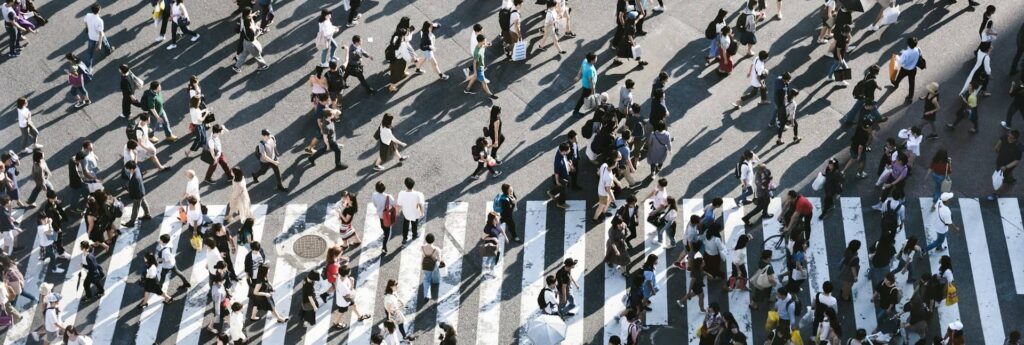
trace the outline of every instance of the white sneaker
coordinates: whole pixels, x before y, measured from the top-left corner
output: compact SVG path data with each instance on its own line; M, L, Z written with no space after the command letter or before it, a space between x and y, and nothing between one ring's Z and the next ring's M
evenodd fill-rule
M72 256L68 253L66 252L58 256L59 258L66 259L70 259L71 257Z
M52 270L52 273L61 274L61 273L65 273L65 269L57 267Z
M872 24L873 25L868 25L870 26L865 29L870 32L875 31L877 31L879 28L876 26Z
M665 7L661 6L658 6L653 9L654 12L661 12L665 11Z
M191 38L191 41L194 42L198 41L200 37L200 36L201 35L197 34Z
M25 149L20 152L20 153L24 155L27 154L31 154L32 152L32 147L26 147Z
M847 86L850 84L846 81L840 81L839 84L841 84L843 86Z
M177 46L176 44L171 44L166 47L167 50L172 50L178 47Z
M165 38L165 37L161 35L162 36L157 36L154 41L156 42L160 42L164 40Z

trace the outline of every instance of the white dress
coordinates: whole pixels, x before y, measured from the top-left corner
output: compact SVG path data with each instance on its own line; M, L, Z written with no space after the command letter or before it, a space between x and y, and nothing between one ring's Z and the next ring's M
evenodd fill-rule
M244 178L239 182L232 182L231 192L229 200L229 208L232 212L228 216L237 212L240 218L245 219L253 218L254 217L251 210L251 203L245 179Z

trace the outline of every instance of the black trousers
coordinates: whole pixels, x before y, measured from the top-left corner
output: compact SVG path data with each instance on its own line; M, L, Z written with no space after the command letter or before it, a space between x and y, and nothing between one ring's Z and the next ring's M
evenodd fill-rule
M978 119L979 115L977 109L977 107L973 108L968 107L966 103L961 102L961 107L956 113L956 118L952 124L955 126L965 118L968 118L973 124L975 129L979 128L978 127Z
M1012 120L1015 114L1019 113L1024 117L1024 96L1016 96L1008 108L1005 119L1006 125L1008 127L1012 127Z
M315 164L315 160L321 156L325 155L327 150L333 151L335 164L336 166L341 165L341 150L337 142L333 138L329 138L328 137L329 141L325 143L328 149L318 151L314 154L309 156L309 161Z
M5 26L8 38L9 49L9 53L12 54L16 53L19 48L19 42L21 34L20 31L12 26Z
M361 0L350 0L350 7L348 15L348 23L354 23L356 19L359 15L358 11L361 4Z
M166 6L165 10L161 11L161 21L160 36L164 36L166 32L168 22L170 17L171 11L170 6ZM162 0L157 0L160 1L164 1Z
M279 166L271 163L261 162L261 164L257 171L253 173L252 178L256 179L260 177L265 174L268 170L272 170L278 182L278 187L283 187L283 181L281 173Z
M506 233L509 237L514 238L518 237L516 233L516 224L514 214L507 212L501 213L501 220L505 225L505 229Z
M558 183L553 184L552 188L549 192L553 197L557 204L564 204L567 198L566 195L566 190L565 186L568 181L562 181L562 185L556 184Z
M756 197L752 200L755 206L753 210L752 210L743 217L743 221L748 221L760 212L763 219L768 213L768 207L770 203L770 198L764 196L762 197Z
M160 282L162 285L166 281L168 274L172 274L182 280L185 285L190 285L187 277L175 266L171 268L161 268Z
M781 141L784 129L787 124L791 124L793 131L793 136L794 138L798 137L798 123L795 118L792 122L788 120L788 116L784 110L783 112L779 113L780 115L778 119L777 135L777 139Z
M359 68L348 68L346 69L343 77L343 81L347 81L348 76L354 76L360 81L360 85L364 87L368 92L374 92L373 88L369 84L364 77L364 73L360 65Z
M86 298L93 298L97 294L101 295L105 293L103 286L103 276L91 273L87 273L83 281L83 287L84 293ZM95 287L96 291L94 295L92 287Z
M416 238L419 236L418 231L418 226L419 220L408 220L403 217L403 243L409 239L409 233L412 232L412 238Z
M586 88L582 88L580 97L579 98L575 106L574 111L574 112L578 114L583 105L586 98L592 95L594 91L591 89Z
M131 118L131 106L134 105L141 108L142 106L141 102L137 99L136 99L131 95L121 94L123 95L121 107L122 109L122 114L127 118Z
M387 252L387 244L391 237L391 227L389 226L385 226L383 219L379 219L381 228L382 228L383 232L383 244L382 249Z
M478 162L477 166L472 175L477 175L481 174L485 171L489 171L493 174L497 172L494 169L494 167L485 165L483 162Z
M269 24L273 21L275 17L273 8L271 3L266 4L268 5L259 5L261 14L260 27L266 29Z
M898 87L905 76L909 81L909 92L907 98L912 99L915 91L915 84L917 69L909 70L900 68L895 81L894 86Z

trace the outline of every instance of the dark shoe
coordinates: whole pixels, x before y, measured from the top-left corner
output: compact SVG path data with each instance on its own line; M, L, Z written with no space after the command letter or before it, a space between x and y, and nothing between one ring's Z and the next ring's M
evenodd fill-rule
M344 164L337 164L335 168L335 169L340 170L344 170L348 168L348 166Z
M251 184L255 184L259 182L258 178L254 175L256 174L250 174L251 178Z
M139 220L145 221L153 219L152 218L152 216L147 214L148 215L144 215L140 217L139 216Z
M130 222L122 224L123 227L127 228L131 228L135 227L135 223L133 222Z

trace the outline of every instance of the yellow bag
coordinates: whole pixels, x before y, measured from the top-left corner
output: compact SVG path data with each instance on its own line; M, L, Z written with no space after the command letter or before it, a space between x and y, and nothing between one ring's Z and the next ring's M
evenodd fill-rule
M795 345L803 345L804 343L799 330L797 329L798 330L793 330L791 333L791 343Z
M958 297L957 289L954 283L950 282L947 286L947 290L945 304L946 306L950 306L958 303L959 298Z
M202 244L202 238L199 234L198 232L194 232L191 238L190 239L190 243L193 248L197 251L201 248Z
M696 334L698 338L699 339L703 337L707 331L705 325L702 324L698 329Z
M777 311L769 311L767 317L765 328L766 332L771 333L777 326L779 322L779 315Z
M155 7L154 5L153 15L153 19L155 20L159 20L161 19L162 11L166 10L165 9L165 6L163 1L159 1L157 5Z

